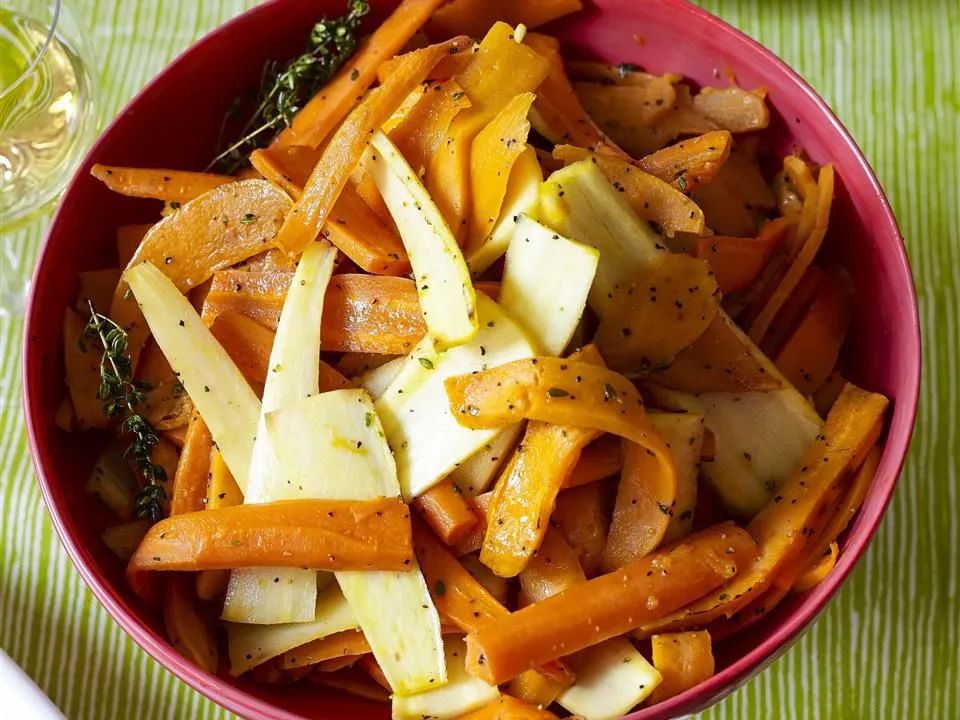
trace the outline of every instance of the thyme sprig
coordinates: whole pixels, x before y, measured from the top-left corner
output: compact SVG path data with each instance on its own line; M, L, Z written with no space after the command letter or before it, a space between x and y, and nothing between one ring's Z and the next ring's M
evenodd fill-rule
M102 349L98 397L108 418L123 418L120 427L121 434L130 437L130 442L123 452L124 457L132 459L148 484L137 493L135 508L137 517L157 521L163 517L163 504L166 494L160 482L167 478L163 467L152 462L152 452L159 443L159 439L153 427L134 408L146 401L145 390L150 389L144 384L132 380L132 367L128 352L128 334L116 323L108 317L97 312L92 302L88 300L90 315L88 323L80 340L83 350L88 339L98 343Z
M266 145L281 128L289 127L295 114L305 102L330 80L348 58L353 55L359 43L358 30L362 19L370 10L368 0L347 0L347 13L343 16L331 19L325 17L312 28L306 51L283 65L277 61L269 61L264 65L254 111L240 132L241 138L224 149L215 157L209 166L225 172L234 172L252 151ZM218 147L222 147L226 126L232 120L237 120L244 102L238 97L231 105L222 123Z

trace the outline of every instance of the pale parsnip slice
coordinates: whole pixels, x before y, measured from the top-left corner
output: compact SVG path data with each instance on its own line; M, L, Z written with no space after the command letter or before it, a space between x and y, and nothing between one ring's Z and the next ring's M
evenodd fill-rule
M602 319L611 305L618 289L627 287L657 259L657 254L668 251L649 224L635 213L621 193L616 192L601 171L588 160L582 160L552 173L540 187L540 221L558 232L595 248L600 251L600 261L589 297L589 304Z
M395 694L392 700L392 720L421 720L426 717L432 720L447 720L459 717L494 702L500 694L498 689L469 674L465 669L466 648L464 640L458 636L447 636L444 640L444 652L449 681L445 686L410 695Z
M366 371L353 380L366 390L374 401L378 400L397 376L404 364L404 357L398 357L376 368Z
M267 415L265 427L280 461L279 473L269 481L276 499L298 496L337 499L364 499L399 496L400 492L394 459L385 440L379 418L365 389L331 391L311 397ZM336 578L385 675L396 692L408 694L445 684L446 678L439 618L420 570L414 565L409 572L361 571L336 572Z
M776 367L721 309L718 315L733 331L770 376L779 379L783 385L780 389L766 392L716 393L689 394L648 385L652 398L665 408L703 415L706 427L714 434L716 448L713 461L701 463L702 472L714 487L730 510L745 518L753 517L773 496L775 491L796 468L823 425L823 421L809 402L783 376Z
M449 477L465 496L474 497L486 491L498 475L516 444L525 426L523 422L503 429L495 437L453 470Z
M703 416L693 413L673 413L649 412L648 416L652 424L669 448L677 469L677 490L675 503L662 543L667 544L680 539L691 533L693 528L693 516L697 495L697 487L705 426Z
M514 226L522 213L538 220L540 186L543 181L542 171L534 149L529 146L517 158L511 170L502 207L497 221L489 235L481 243L465 248L465 257L469 270L475 277L486 270L507 251L514 230Z
M260 401L227 353L211 333L189 301L163 273L151 264L144 263L128 269L124 275L162 352L178 376L208 427L223 458L241 489L246 487L261 405Z
M566 238L523 214L517 222L508 248L499 301L504 310L536 340L539 354L560 356L568 344L583 313L599 262L599 253L595 248Z
M325 241L310 244L303 252L284 302L271 352L267 376L263 392L261 413L253 449L248 484L243 490L245 503L260 503L273 501L272 487L265 487L266 479L276 477L278 460L264 429L266 414L299 401L305 397L319 393L319 354L321 342L320 331L324 299L336 256L336 249ZM317 571L298 568L251 568L232 571L221 618L229 621L265 624L305 622L312 618L316 597ZM296 497L310 497L299 493Z
M363 158L364 167L378 188L398 228L412 267L421 308L428 333L441 348L457 346L470 340L477 332L476 294L464 259L456 240L427 191L405 159L385 134L378 132L371 140L371 146Z
M230 674L237 676L268 660L302 644L339 632L359 627L357 621L341 590L334 582L317 595L313 617L310 622L266 625L226 623L230 664Z
M445 378L495 366L535 355L535 349L527 336L497 303L480 293L477 297L480 330L470 342L438 353L429 337L424 337L404 360L404 366L376 405L388 441L396 459L398 476L404 499L409 501L430 488L497 435L498 430L471 430L460 425L452 415L444 386Z
M561 693L556 701L563 707L586 720L614 720L623 716L632 708L647 698L662 680L660 673L636 650L630 641L623 637L616 637L588 648L566 659L577 676L576 683Z

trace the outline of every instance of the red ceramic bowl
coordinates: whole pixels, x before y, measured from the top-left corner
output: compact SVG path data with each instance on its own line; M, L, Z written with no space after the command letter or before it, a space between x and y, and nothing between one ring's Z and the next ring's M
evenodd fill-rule
M54 411L64 389L60 327L63 310L75 297L78 271L115 266L114 227L123 223L153 221L157 204L113 195L88 174L93 162L200 169L209 161L222 114L233 97L256 85L264 59L288 57L299 52L309 27L323 12L337 13L343 0L271 0L215 30L179 57L135 98L104 133L64 195L40 255L27 316L23 366L27 424L39 482L58 533L83 577L105 608L138 644L185 682L227 708L246 717L284 719L305 718L388 717L384 707L310 688L272 689L206 673L185 660L168 643L158 620L127 591L120 565L99 540L100 529L110 521L82 489L96 450L88 438L69 437L54 426ZM815 161L836 164L838 184L827 244L851 272L858 300L845 360L850 379L892 398L892 411L879 471L861 510L846 535L836 569L813 591L790 598L762 623L718 646L718 673L704 683L668 701L629 716L635 720L673 717L702 709L733 690L780 654L828 603L867 546L891 497L911 437L918 395L920 354L916 303L909 264L894 217L866 160L834 114L804 81L769 51L708 13L682 0L594 0L588 10L556 25L567 50L613 62L634 62L654 72L675 71L702 85L723 84L717 78L732 70L743 87L767 87L774 116L768 133L780 153L801 145ZM395 1L376 4L377 22Z

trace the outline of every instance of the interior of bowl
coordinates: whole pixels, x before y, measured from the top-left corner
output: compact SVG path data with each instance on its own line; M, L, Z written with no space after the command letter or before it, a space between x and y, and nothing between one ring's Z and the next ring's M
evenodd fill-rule
M99 539L108 518L83 487L98 448L88 437L68 436L56 428L53 415L64 390L60 328L64 308L74 300L79 271L116 266L114 241L116 225L156 219L160 203L124 198L105 189L87 173L93 162L192 169L204 169L212 154L222 115L234 97L256 86L264 60L288 57L299 51L312 24L325 12L333 14L343 5L339 0L274 0L256 8L209 35L167 68L114 122L90 154L62 200L41 253L27 317L24 368L27 420L40 482L61 538L99 599L135 640L184 680L230 709L247 716L289 718L389 717L388 709L311 687L273 689L206 674L180 657L167 643L157 616L139 603L127 590L120 564ZM614 62L633 62L654 72L678 72L700 85L722 85L731 71L743 87L767 87L774 117L768 134L780 155L802 146L815 162L834 162L839 178L827 242L852 275L857 300L851 335L845 347L844 368L853 381L892 398L893 411L880 470L861 511L846 536L837 568L824 583L804 595L793 596L761 623L718 646L718 674L705 683L662 704L636 713L635 718L669 717L703 708L770 661L822 608L850 570L877 525L895 484L912 430L919 378L919 335L911 276L897 229L879 187L854 143L814 93L768 52L708 14L680 0L595 0L586 11L555 26L568 53ZM374 23L395 2L375 3Z

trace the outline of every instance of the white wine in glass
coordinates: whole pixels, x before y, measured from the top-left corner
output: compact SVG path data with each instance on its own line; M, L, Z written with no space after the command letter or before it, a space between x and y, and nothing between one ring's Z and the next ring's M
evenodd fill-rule
M94 82L82 57L82 36L76 23L60 0L4 0L0 9L0 231L6 234L32 213L56 197L76 170L97 129L97 114ZM30 263L5 243L3 310L8 311L22 293Z

